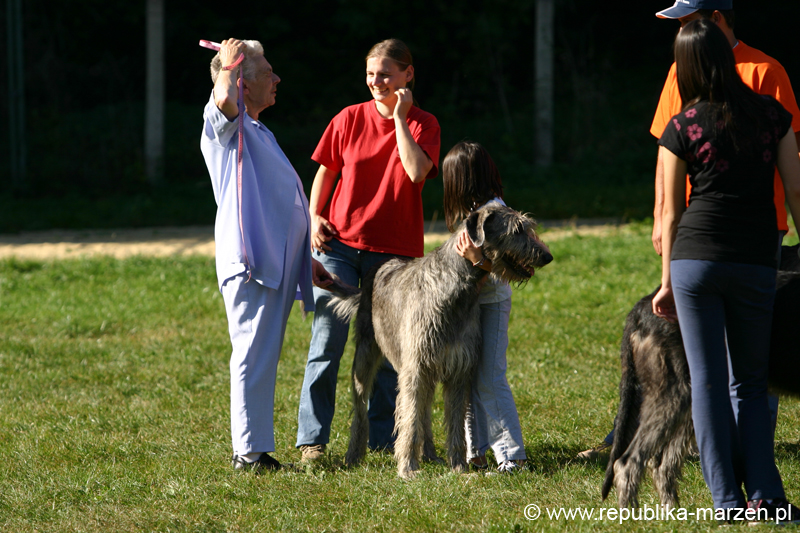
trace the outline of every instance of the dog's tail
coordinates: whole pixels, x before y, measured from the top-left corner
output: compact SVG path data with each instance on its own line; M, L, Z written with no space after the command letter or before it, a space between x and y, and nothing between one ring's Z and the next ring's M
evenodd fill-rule
M627 317L621 344L621 361L622 371L620 385L620 402L614 426L614 438L606 471L605 479L602 488L602 500L606 499L614 482L614 464L625 452L629 446L637 430L639 421L640 402L638 398L640 394L640 384L635 371L633 337L637 328L635 321L636 308Z
M349 322L355 315L359 307L361 293L361 289L352 286L345 283L336 275L332 275L334 282L326 288L334 295L328 303L332 308L333 312L336 317Z

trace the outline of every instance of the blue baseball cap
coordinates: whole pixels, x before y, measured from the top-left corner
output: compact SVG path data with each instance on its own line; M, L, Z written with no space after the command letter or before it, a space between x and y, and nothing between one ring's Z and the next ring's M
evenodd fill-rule
M719 10L728 10L733 9L733 0L675 0L675 4L671 7L657 13L656 16L660 18L671 19L678 19L690 15L700 9Z

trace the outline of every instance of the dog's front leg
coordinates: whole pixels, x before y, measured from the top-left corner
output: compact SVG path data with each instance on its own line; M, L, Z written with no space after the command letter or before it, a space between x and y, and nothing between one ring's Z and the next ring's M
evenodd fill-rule
M424 434L424 438L422 454L423 460L426 461L439 464L445 464L445 461L437 455L433 439L432 424L431 420L432 402L427 405L425 417L423 421Z
M426 411L433 400L434 382L422 373L419 367L411 369L414 365L404 365L398 373L398 386L399 390L395 415L395 423L397 434L395 445L395 458L398 464L398 474L401 478L412 479L420 468L419 463L425 433L424 422Z
M450 380L443 382L443 392L445 423L447 435L447 446L449 465L456 472L464 472L467 466L466 459L465 419L471 388L471 372Z

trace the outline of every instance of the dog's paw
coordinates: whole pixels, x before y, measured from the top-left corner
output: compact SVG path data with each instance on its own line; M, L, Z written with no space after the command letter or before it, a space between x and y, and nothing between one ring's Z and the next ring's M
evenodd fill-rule
M362 459L358 456L355 456L348 453L345 457L345 466L347 467L351 467L356 466L360 463L360 459Z
M466 464L459 464L452 467L452 472L458 474L463 474L468 472L468 469Z
M423 456L423 461L426 462L430 463L443 465L447 463L446 462L445 460L439 456L435 454L429 455L427 454Z
M398 475L401 479L408 480L412 480L416 478L420 470L402 469L398 469Z

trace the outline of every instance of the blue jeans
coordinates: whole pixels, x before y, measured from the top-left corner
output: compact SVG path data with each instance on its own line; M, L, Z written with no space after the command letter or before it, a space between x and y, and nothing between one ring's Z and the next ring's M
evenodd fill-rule
M297 446L328 443L330 439L330 430L335 407L335 397L338 370L349 332L349 324L334 317L327 305L332 295L329 291L315 287L314 292L316 310L312 325L312 335L299 404ZM370 424L369 447L373 449L392 447L394 442L394 414L397 392L397 374L388 362L384 362L377 375L369 405L368 416ZM328 242L331 251L324 253L314 252L313 257L322 263L328 271L337 275L347 284L358 286L370 269L396 256L377 252L357 250L334 239Z
M772 315L775 291L776 269L765 266L698 260L677 260L671 262L673 292L690 373L692 388L692 414L704 478L711 492L716 508L744 507L747 500L763 498L784 498L784 488L774 460L773 438L767 398L767 381ZM747 497L740 488L743 482Z
M467 459L483 456L491 446L498 464L512 460L522 460L526 458L518 412L506 375L507 366L508 326L511 309L511 298L499 302L480 304L482 336L482 352L473 378L470 404L467 412L466 425Z

